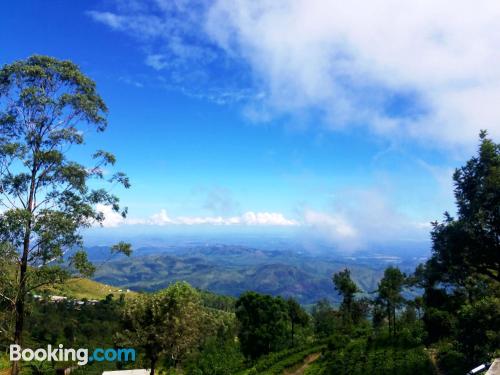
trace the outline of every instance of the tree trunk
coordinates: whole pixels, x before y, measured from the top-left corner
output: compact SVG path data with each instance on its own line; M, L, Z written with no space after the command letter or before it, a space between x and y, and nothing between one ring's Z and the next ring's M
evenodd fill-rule
M155 368L157 360L156 356L154 355L153 355L150 360L151 367L150 371L150 375L154 375L155 373Z
M31 182L27 205L26 209L27 209L30 215L26 224L25 232L23 242L23 250L21 258L18 289L19 288L15 306L15 320L14 343L18 345L22 346L22 336L24 324L24 313L26 289L26 281L28 265L28 258L30 247L30 243L32 220L31 215L33 211L36 176L36 167L33 166L31 177ZM19 361L13 361L11 375L17 375L20 373L20 365Z
M24 324L24 311L25 303L26 283L26 279L28 256L30 241L30 229L27 228L24 240L19 277L19 288L18 295L16 299L15 310L15 321L14 344L22 346L22 335ZM12 367L12 375L18 375L20 372L20 365L19 361L14 361ZM27 226L31 227L31 219Z
M393 316L393 335L395 338L396 334L396 309L397 308L393 307L393 312L392 310Z
M349 326L352 320L351 315L351 310L352 300L350 297L347 302L347 323Z
M392 314L390 306L388 306L387 310L387 314L389 326L389 335L392 336L392 327L391 323L392 319Z

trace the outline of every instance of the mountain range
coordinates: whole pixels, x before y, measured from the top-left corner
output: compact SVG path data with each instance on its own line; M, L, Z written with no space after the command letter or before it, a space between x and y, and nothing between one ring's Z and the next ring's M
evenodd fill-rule
M98 266L94 279L97 281L138 291L155 291L166 287L172 282L183 280L198 288L224 295L237 296L243 292L249 290L298 299L303 304L312 304L324 297L334 303L339 301L331 280L332 274L346 267L350 269L354 280L366 294L375 290L385 268L390 264L396 264L404 271L411 272L420 260L413 258L409 259L372 253L359 253L355 255L314 255L302 252L262 250L254 247L220 244L205 244L200 243L180 246L158 247L144 247L136 249L133 256L129 258L122 256L110 259L109 247L92 247L87 249L90 259Z

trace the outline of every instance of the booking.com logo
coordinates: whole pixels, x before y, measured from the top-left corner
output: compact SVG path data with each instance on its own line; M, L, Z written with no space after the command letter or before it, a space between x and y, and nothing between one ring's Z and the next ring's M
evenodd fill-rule
M61 344L53 348L52 345L48 345L47 348L32 349L26 348L22 349L20 345L10 345L10 361L18 361L20 360L29 362L34 361L77 362L78 365L82 366L94 361L97 362L122 362L135 361L136 355L135 349L131 348L121 348L117 349L111 348L95 348L90 356L89 350L85 348L74 349L70 348L64 348Z

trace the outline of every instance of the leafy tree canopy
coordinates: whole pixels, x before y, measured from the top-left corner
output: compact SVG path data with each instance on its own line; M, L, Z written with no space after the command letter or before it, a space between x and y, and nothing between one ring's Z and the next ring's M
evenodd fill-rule
M122 185L127 189L130 185L127 175L121 173L109 174L108 169L116 162L113 154L100 150L94 153L90 165L85 165L71 159L68 152L72 146L84 144L84 133L92 129L100 132L105 130L107 107L97 92L95 83L83 74L75 64L45 56L34 56L3 66L0 71L0 258L9 260L11 265L0 269L0 295L11 304L16 314L14 341L20 343L23 324L25 295L30 291L42 285L62 281L68 275L57 264L71 248L75 250L70 262L72 271L81 275L90 275L94 269L82 248L80 229L101 223L106 219L99 207L109 205L116 212L126 215L126 209L120 209L119 200L98 182L105 182ZM116 250L131 250L122 245ZM17 364L13 372L17 374Z
M150 362L151 375L154 375L157 362L161 355L165 355L174 366L182 358L200 341L201 325L203 318L200 294L186 282L180 282L174 284L162 291L150 295L144 294L127 303L124 313L125 332L118 334L118 338L122 343L143 349Z
M269 295L264 295L254 292L246 292L240 297L236 303L236 314L239 324L239 337L241 344L241 349L245 356L255 359L264 354L281 349L286 341L288 318L288 307L285 301L280 297L273 297Z
M488 138L486 132L482 131L480 135L480 143L478 155L472 158L462 167L456 170L453 177L455 186L455 198L458 210L456 219L446 212L444 222L434 222L432 234L433 246L433 256L428 265L433 268L441 281L463 284L467 277L477 274L483 275L495 281L500 283L500 145Z

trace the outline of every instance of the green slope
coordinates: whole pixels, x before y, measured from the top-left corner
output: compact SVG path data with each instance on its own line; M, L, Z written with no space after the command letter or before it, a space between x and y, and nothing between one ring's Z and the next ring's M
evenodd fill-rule
M54 295L64 296L73 299L86 299L90 300L92 299L99 300L104 299L107 295L111 294L117 299L122 293L127 297L135 295L136 293L132 291L127 292L126 288L122 288L105 284L85 278L73 278L68 280L63 284L59 284L48 287L40 288L39 292L43 292Z

